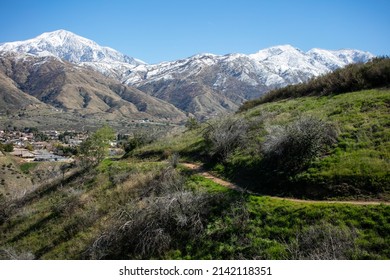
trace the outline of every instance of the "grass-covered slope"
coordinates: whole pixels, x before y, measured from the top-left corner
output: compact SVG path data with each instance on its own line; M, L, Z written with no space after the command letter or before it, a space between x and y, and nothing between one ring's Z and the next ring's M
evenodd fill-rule
M69 178L61 183L52 184L23 198L23 203L17 203L5 212L1 212L3 219L0 223L0 259L6 259L390 259L390 205L357 205L291 202L273 198L242 194L225 188L204 177L179 167L175 169L165 163L128 160L105 160L96 168Z
M265 103L232 117L210 122L197 129L188 131L184 134L159 141L133 151L133 155L142 157L154 155L156 159L164 158L173 153L177 153L186 160L201 160L209 167L221 175L238 183L247 188L260 193L284 196L294 196L320 199L329 198L390 200L390 119L389 115L390 99L390 90L373 89L330 96L310 96ZM321 152L315 152L305 163L296 153L288 158L288 149L272 158L266 156L266 145L273 141L279 143L279 148L284 144L277 139L285 136L279 131L286 131L302 119L320 125L332 127L334 139L324 147L320 147ZM304 137L313 137L308 134L298 135L297 146L304 142ZM211 130L216 131L213 139L207 132ZM301 128L302 133L310 129L307 125ZM226 135L230 135L233 139L230 143ZM218 151L222 143L226 149ZM310 148L303 145L303 149Z
M309 115L333 124L339 132L336 142L323 154L311 161L307 168L293 175L290 181L294 183L294 187L298 188L302 186L309 188L321 187L326 189L324 195L337 196L347 196L376 195L380 198L382 194L388 199L390 188L390 119L389 115L390 95L390 90L370 90L358 92L348 93L331 97L305 97L264 104L247 112L247 117L250 119L261 114L269 114L273 116L266 119L266 126L280 125L291 122L303 115ZM240 161L240 156L235 156L231 161Z
M390 89L390 58L383 57L374 59L366 64L354 64L313 79L308 82L271 91L259 99L246 102L235 117L223 117L218 120L210 121L194 132L190 132L175 141L178 145L171 145L170 150L176 149L178 153L200 159L216 172L252 190L262 193L283 196L295 196L321 199L326 198L371 199L390 200ZM154 148L150 146L142 150L151 152Z

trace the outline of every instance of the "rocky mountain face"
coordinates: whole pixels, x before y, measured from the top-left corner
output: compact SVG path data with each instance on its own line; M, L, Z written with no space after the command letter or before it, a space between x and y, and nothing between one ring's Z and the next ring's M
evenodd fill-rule
M0 79L1 83L0 110L10 109L8 103L12 102L12 107L20 109L32 104L41 106L45 105L53 108L85 117L108 119L123 117L131 119L143 119L147 118L152 120L178 122L185 118L185 114L169 103L155 98L135 88L124 85L114 79L109 78L97 72L62 60L54 56L42 57L23 54L2 53L0 57Z
M64 60L84 68L99 72L105 76L116 79L118 83L128 86L135 87L150 96L165 100L181 110L193 114L199 118L207 118L222 112L236 110L244 101L260 96L269 90L291 84L303 82L314 76L320 75L352 63L366 62L374 56L370 53L356 50L345 50L333 51L318 49L314 49L304 52L289 45L277 46L262 50L254 54L230 54L226 55L200 54L184 59L156 64L146 64L140 60L122 54L110 48L100 46L96 43L67 31L61 30L55 32L45 33L31 40L0 44L0 53L13 52L19 54L29 54L36 57L52 57ZM105 105L99 102L90 101L83 110L93 105L104 111ZM55 105L70 106L63 98L58 97ZM72 103L78 111L81 103L77 100ZM82 93L71 97L79 100ZM74 67L79 72L81 68Z
M269 90L306 81L314 76L324 74L351 63L365 62L373 57L370 53L354 50L332 51L314 49L305 53L289 45L283 45L266 49L250 55L238 54L232 54L221 56L206 54L197 55L186 59L152 65L139 65L133 68L130 74L122 81L126 84L132 85L152 95L168 101L184 111L193 113L199 117L206 116L227 110L235 110L243 101L255 98L260 96Z

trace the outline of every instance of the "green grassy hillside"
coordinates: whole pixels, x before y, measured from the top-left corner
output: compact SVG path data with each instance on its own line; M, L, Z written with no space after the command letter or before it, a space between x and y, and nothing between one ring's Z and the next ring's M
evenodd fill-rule
M344 94L332 97L306 97L264 104L247 112L246 116L250 119L268 112L273 117L267 118L267 126L282 125L287 122L291 122L303 115L310 115L334 125L339 130L337 141L323 154L311 161L307 168L293 175L290 179L294 183L294 187L304 186L325 188L327 195L344 195L358 198L365 195L389 199L388 193L390 189L390 131L389 127L390 121L389 109L390 99L390 90L369 90L365 91ZM240 156L232 157L232 162L240 160Z
M242 194L222 187L212 181L181 167L174 169L167 163L128 160L105 160L96 168L68 178L64 181L48 185L25 197L6 211L2 211L0 253L1 259L193 259L390 259L390 205L359 205L292 202L274 198Z
M188 131L181 136L162 140L134 151L133 155L140 157L151 156L162 158L173 153L178 153L186 160L199 160L207 163L208 167L221 175L238 183L247 188L260 193L287 196L293 196L322 199L326 198L371 199L390 200L390 119L389 115L390 91L374 89L331 96L313 97L303 97L262 104L243 113L231 117L233 123L240 119L241 128L246 127L241 133L242 139L236 139L238 145L229 148L228 156L222 159L213 154L214 144L207 141L205 131L211 127L217 131L215 122L211 122L197 129ZM292 158L292 164L301 167L293 171L282 165L287 161L286 155L281 155L277 163L267 160L263 147L267 140L279 137L277 132L304 118L312 119L319 124L325 124L332 127L335 134L335 141L323 149L302 166Z

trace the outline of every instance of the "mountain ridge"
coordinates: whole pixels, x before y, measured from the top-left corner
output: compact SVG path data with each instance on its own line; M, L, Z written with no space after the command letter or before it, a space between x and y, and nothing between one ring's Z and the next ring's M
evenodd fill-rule
M59 59L55 57L39 57L26 54L23 58L19 53L16 57L9 53L0 55L0 113L8 111L17 118L21 115L25 115L26 109L42 108L46 110L58 112L54 118L62 118L61 114L67 115L71 114L82 123L86 119L93 119L103 122L109 120L133 121L146 119L162 122L171 122L175 123L183 121L185 117L184 113L171 104L153 97L135 88L121 84L119 81L105 76L97 72Z
M13 52L41 57L53 56L99 72L108 77L116 79L122 84L134 87L152 96L166 101L174 105L181 110L193 114L200 119L209 117L227 111L235 111L243 102L260 96L270 90L292 84L304 82L313 77L321 75L352 63L366 62L375 56L368 52L347 49L343 50L332 51L315 48L304 52L290 45L281 45L264 49L252 54L243 54L237 53L222 55L217 55L209 53L196 54L187 58L153 64L148 64L140 60L123 54L109 47L102 47L93 41L64 30L60 30L52 32L46 32L30 40L5 43L0 46L0 52Z

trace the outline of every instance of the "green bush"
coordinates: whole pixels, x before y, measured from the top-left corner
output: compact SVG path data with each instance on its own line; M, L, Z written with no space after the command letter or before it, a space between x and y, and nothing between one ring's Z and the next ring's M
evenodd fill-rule
M4 144L0 143L0 151L7 152L13 152L13 150L14 148L12 143Z

